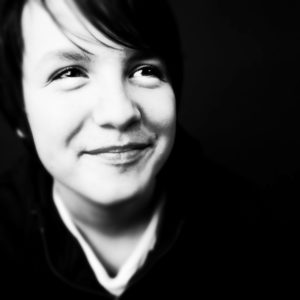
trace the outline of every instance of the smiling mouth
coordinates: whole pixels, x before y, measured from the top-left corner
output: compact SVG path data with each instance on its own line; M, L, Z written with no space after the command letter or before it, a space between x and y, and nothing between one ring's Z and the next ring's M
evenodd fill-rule
M135 162L141 158L152 148L153 144L151 143L129 143L129 144L118 146L113 146L103 147L86 151L82 151L82 154L87 155L94 156L98 158L107 163L115 165L121 165L130 164Z

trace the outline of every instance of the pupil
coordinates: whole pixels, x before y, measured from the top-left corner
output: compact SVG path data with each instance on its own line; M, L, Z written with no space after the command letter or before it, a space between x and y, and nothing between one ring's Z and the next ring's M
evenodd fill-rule
M149 75L147 76L152 75L154 74L154 73L152 69L153 68L148 67L146 68L144 68L143 71L143 75Z
M67 71L64 75L66 77L74 77L79 76L80 72L77 70L71 69Z

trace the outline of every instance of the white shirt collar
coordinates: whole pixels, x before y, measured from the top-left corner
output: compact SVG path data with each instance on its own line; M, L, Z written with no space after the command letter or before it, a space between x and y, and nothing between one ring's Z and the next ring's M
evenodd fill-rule
M124 291L129 281L132 277L145 262L148 254L154 247L157 239L157 231L163 205L163 200L158 206L153 215L143 235L132 253L123 265L115 277L110 277L103 265L99 260L94 252L86 240L82 235L75 225L70 214L64 204L59 195L58 195L53 188L53 197L55 205L62 220L66 227L77 240L81 247L99 283L112 294L119 297Z

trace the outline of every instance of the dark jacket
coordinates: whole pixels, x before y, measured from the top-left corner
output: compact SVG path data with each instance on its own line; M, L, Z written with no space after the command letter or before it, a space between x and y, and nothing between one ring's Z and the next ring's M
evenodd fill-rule
M156 247L149 255L144 266L132 279L121 299L200 299L209 293L210 297L227 295L233 298L252 293L265 284L261 281L264 276L257 276L260 239L257 235L257 224L261 218L260 201L258 190L254 186L214 164L204 158L198 144L180 133L176 141L175 149L159 177L159 181L167 191L167 203L163 218L162 227ZM1 291L6 289L10 296L20 293L33 299L68 296L68 299L109 299L114 298L99 285L78 243L68 231L59 217L51 197L52 179L37 160L28 156L23 157L9 170L2 175L0 181L0 279ZM259 272L265 272L260 260Z

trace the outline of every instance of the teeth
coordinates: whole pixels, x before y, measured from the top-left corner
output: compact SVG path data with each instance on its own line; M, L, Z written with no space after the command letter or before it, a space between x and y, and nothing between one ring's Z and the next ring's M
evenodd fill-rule
M123 152L112 152L114 151L109 152L101 153L97 156L103 160L114 164L125 164L133 161L139 158L141 154L145 151L144 150L134 149Z
M88 151L83 151L83 153L92 154L90 155L95 155L109 153L125 153L135 151L141 151L148 147L148 145L144 144L140 144L142 145L131 146L125 147L127 146L121 147L113 147L101 148Z
M131 151L135 151L137 149L114 149L116 150L112 150L106 153L122 153Z
M133 155L134 155L140 151L138 150L129 150L125 151L121 151L123 152L116 151L112 151L100 154L102 157L109 158L119 159L129 157Z

